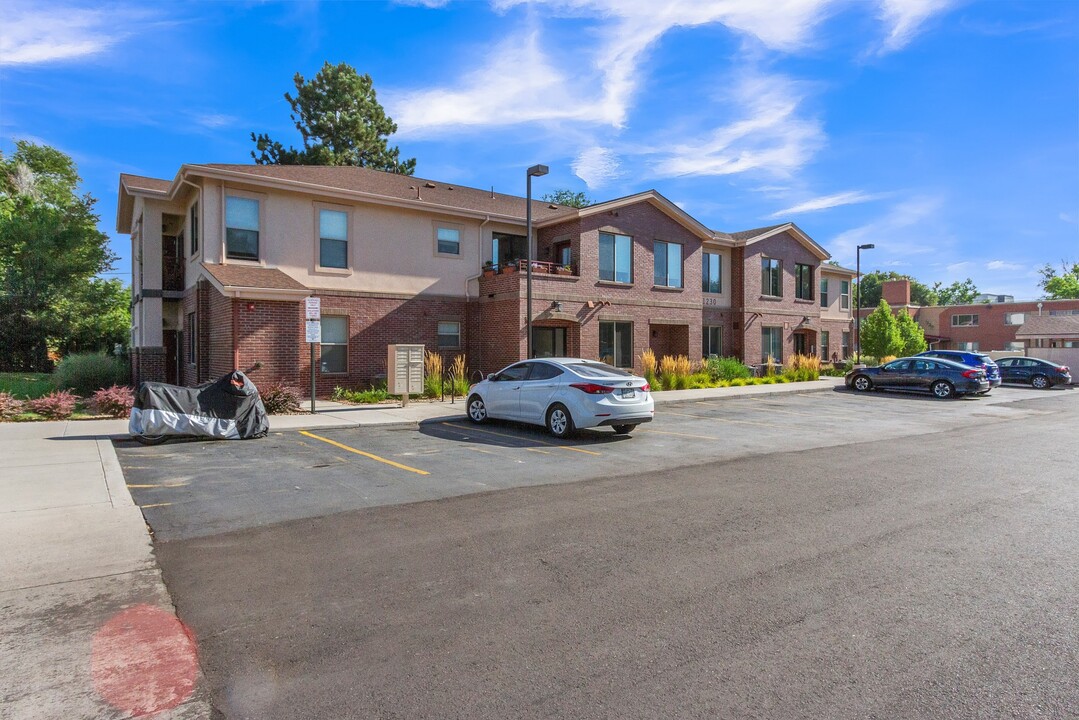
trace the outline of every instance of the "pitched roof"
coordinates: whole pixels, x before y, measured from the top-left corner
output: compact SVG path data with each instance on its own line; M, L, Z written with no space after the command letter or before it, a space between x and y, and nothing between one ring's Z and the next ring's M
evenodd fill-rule
M740 242L765 234L771 231L789 224L788 222L775 225L730 233L724 233L734 240Z
M254 288L276 290L289 290L306 291L308 288L279 269L244 265L202 263L202 267L223 287Z
M1045 337L1079 337L1079 315L1032 315L1028 314L1023 325L1019 327L1016 333L1016 338Z
M171 181L125 173L121 173L120 178L121 184L125 186L129 191L136 190L141 190L156 193L164 193L168 191L171 185Z
M524 220L526 216L526 203L523 197L404 175L366 168L346 166L298 166L225 164L185 165L189 171L198 174L201 168L241 176L249 176L254 180L265 179L359 193L433 206L483 213ZM532 203L532 216L537 222L562 215L573 216L577 209L534 199Z

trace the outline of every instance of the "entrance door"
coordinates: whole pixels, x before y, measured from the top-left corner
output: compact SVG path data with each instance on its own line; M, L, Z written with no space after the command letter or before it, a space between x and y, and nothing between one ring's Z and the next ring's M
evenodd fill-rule
M533 327L533 354L535 358L554 357L565 357L566 351L566 327Z
M163 334L165 353L165 382L169 384L180 384L180 351L179 332L174 330L165 330Z
M794 340L794 350L795 354L808 355L808 341L806 333L795 333L793 338Z

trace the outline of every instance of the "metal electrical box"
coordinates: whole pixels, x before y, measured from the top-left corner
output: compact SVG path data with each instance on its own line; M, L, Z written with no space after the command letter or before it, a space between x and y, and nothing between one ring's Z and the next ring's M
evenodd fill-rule
M425 346L421 344L397 344L388 346L387 369L387 392L391 395L400 395L406 403L408 394L419 394L423 393L424 371L424 356Z

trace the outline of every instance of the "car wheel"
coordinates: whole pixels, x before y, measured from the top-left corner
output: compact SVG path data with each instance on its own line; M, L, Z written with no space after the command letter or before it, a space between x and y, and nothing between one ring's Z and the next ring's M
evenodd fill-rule
M1036 389L1046 389L1050 387L1050 383L1047 376L1038 374L1032 377L1031 382L1032 387Z
M168 440L170 436L164 435L156 435L152 436L144 435L137 435L131 435L136 441L143 445L152 446L161 444Z
M953 385L947 381L941 380L935 382L932 386L932 393L938 398L945 399L955 397L955 390Z
M484 423L488 417L484 401L479 395L472 395L468 400L467 406L469 419L476 424Z
M546 424L548 431L554 436L558 438L564 438L570 435L574 430L574 424L570 413L564 405L557 403L548 410Z
M637 424L624 424L622 425L614 425L613 428L615 433L621 435L625 435L631 433L637 426Z
M853 380L852 385L854 389L863 392L871 390L873 388L873 384L870 378L864 375L858 375Z

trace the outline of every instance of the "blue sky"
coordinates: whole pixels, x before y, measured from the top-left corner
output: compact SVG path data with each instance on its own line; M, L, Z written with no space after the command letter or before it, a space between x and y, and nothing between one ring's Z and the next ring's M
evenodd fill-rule
M287 144L300 144L283 97L297 71L310 78L324 61L347 62L372 76L381 102L400 127L392 141L417 162L417 176L524 195L524 168L543 161L552 172L534 183L535 194L566 187L602 201L654 187L710 227L731 232L791 220L852 268L856 244L873 242L877 249L863 253L863 269L897 270L930 284L973 278L981 291L1038 297L1036 269L1046 262L1079 261L1079 3L1060 1L807 0L660 2L653 0L495 0L491 2L341 2L59 3L7 2L0 34L0 149L9 154L17 138L47 143L73 155L119 256L116 272L129 273L128 239L113 232L119 172L171 178L183 162L250 162L250 131L265 132Z

